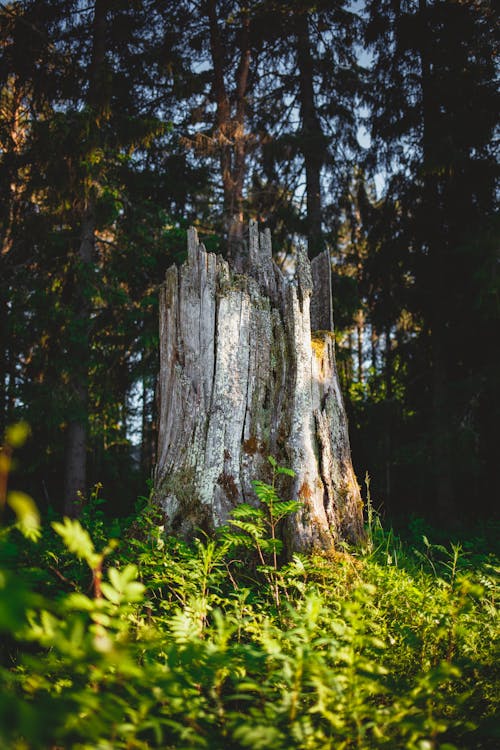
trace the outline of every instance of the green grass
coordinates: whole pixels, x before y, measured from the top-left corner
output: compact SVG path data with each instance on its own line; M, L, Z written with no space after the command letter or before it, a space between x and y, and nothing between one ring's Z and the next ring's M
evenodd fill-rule
M0 625L2 641L0 676L0 747L15 750L37 748L102 750L163 748L226 750L340 750L344 748L475 749L500 747L495 714L498 703L498 675L496 670L498 558L485 550L482 539L434 545L415 523L413 541L405 543L383 528L370 510L365 549L339 551L329 555L295 556L287 563L279 563L279 524L274 524L273 509L288 514L297 508L276 503L269 486L261 486L264 502L260 514L240 510L236 523L214 539L200 539L190 546L164 535L154 511L147 506L130 529L113 529L120 538L109 543L106 524L94 502L81 524L67 521L44 528L40 539L26 540L17 528L3 528L0 546Z

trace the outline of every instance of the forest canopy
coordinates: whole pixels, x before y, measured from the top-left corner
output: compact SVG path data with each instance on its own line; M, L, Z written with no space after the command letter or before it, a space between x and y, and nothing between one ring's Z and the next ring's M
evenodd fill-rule
M497 481L500 412L498 335L500 315L498 184L498 25L493 2L470 0L341 1L221 0L93 0L24 0L0 5L0 432L21 419L31 425L32 437L18 457L22 471L12 480L34 497L40 508L75 513L74 497L102 481L110 515L128 513L152 471L156 436L155 382L158 370L158 289L170 264L184 260L187 226L194 225L207 248L230 255L241 237L241 225L251 219L272 230L275 258L286 268L302 245L312 257L327 248L332 262L337 360L349 417L353 459L358 476L372 475L372 491L392 515L425 514L445 520L489 513Z

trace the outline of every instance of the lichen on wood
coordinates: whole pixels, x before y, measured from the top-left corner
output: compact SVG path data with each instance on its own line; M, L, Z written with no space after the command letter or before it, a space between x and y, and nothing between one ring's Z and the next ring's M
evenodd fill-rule
M322 280L321 273L331 273L327 254L310 264L305 253L299 251L295 279L285 278L272 259L270 232L259 233L256 222L250 222L246 262L235 272L222 257L206 252L193 229L188 232L188 260L179 268L169 268L160 296L159 438L155 479L155 500L164 512L167 528L188 537L198 527L216 527L226 522L236 502L257 502L251 480L269 477L268 454L295 471L295 479L283 478L282 492L303 502L302 509L291 519L285 532L288 550L327 549L343 539L354 543L362 537L362 512L360 494L351 463L346 417L336 371L332 319L330 279ZM311 298L315 317L311 333Z

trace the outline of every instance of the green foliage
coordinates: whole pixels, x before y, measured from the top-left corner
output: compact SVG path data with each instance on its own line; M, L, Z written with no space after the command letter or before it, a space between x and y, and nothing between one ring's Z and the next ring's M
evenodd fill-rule
M102 542L103 530L99 516L90 516L88 529L75 520L54 521L36 545L5 526L0 543L0 746L21 750L57 748L147 750L151 748L299 750L405 748L411 750L497 747L494 713L497 700L495 653L499 561L473 541L436 544L414 523L414 546L401 542L370 510L366 550L299 557L282 564L277 556L279 521L297 509L298 503L281 501L273 484L254 483L261 506L236 507L230 525L215 539L199 539L191 545L164 536L159 514L148 502L122 541ZM282 470L273 463L275 476Z
M239 531L225 527L220 531L221 535L231 548L243 547L249 549L255 549L260 563L257 570L263 573L271 588L276 606L280 608L280 594L279 589L283 582L283 578L278 569L278 554L283 550L283 544L277 533L280 522L290 515L298 511L302 504L296 500L284 501L280 499L275 484L277 476L284 475L294 477L294 472L288 468L279 466L271 455L268 459L272 467L273 472L271 485L257 479L252 482L257 497L263 507L257 508L247 503L241 503L233 510L229 525ZM266 555L271 556L271 565L266 560Z
M8 476L12 466L12 450L22 447L31 432L29 426L23 422L18 422L8 427L5 432L4 443L0 448L0 519L5 509L8 505L15 515L17 522L17 527L25 538L35 541L40 537L40 518L38 510L32 498L24 492L13 490L7 491Z

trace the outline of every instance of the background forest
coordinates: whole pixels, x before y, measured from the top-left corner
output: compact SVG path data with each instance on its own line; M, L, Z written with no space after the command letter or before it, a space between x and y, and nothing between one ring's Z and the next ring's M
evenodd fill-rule
M493 2L473 0L282 1L278 0L94 0L26 0L0 4L0 431L22 418L31 425L32 437L17 457L23 473L12 480L31 493L41 509L71 512L74 493L102 482L110 515L129 514L154 465L158 288L169 265L184 260L186 227L194 223L209 250L230 251L234 219L254 218L272 230L276 258L286 267L299 244L306 244L311 258L327 246L332 258L338 365L349 415L354 465L360 478L369 471L373 493L392 517L415 513L439 521L488 515L498 487L500 400L500 303L498 187L498 26Z

